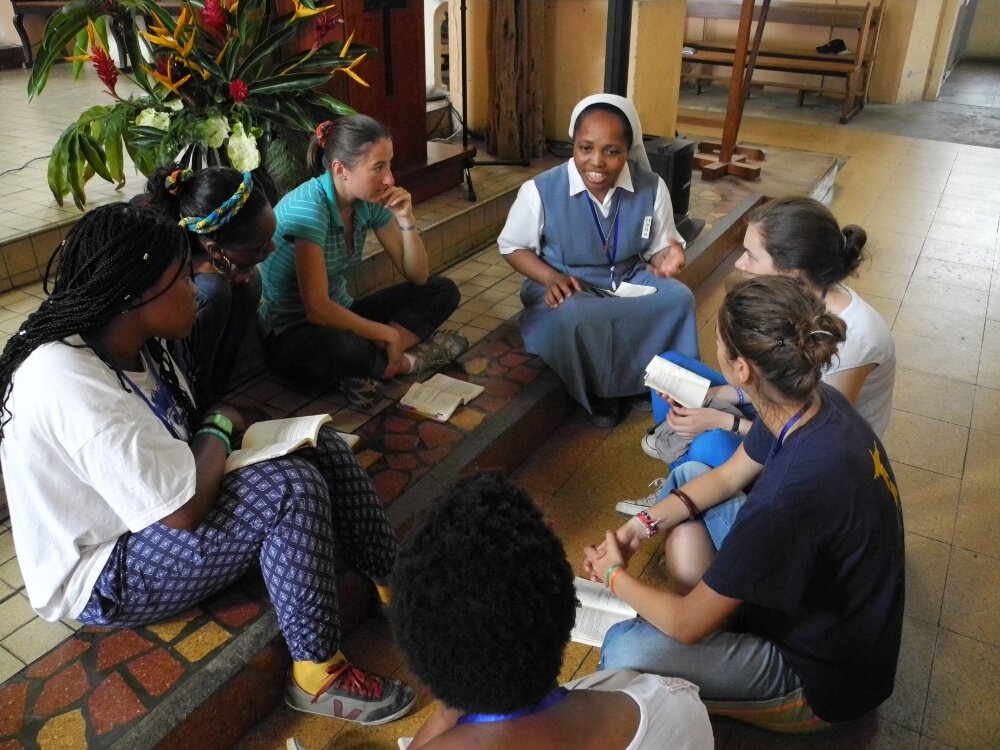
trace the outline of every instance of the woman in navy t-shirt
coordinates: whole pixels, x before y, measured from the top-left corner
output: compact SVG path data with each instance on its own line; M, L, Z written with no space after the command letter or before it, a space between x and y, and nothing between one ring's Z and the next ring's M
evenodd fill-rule
M820 382L821 375L845 335L845 327L800 281L785 277L758 277L743 281L729 291L719 312L716 353L727 380L746 391L760 417L733 456L715 470L691 461L671 473L667 498L608 534L602 544L585 549L585 569L637 610L639 617L616 625L605 637L601 668L627 668L682 677L698 685L709 710L781 731L808 731L859 717L875 708L891 694L899 649L904 597L903 528L898 488L881 441L838 391ZM631 576L625 567L643 540L667 531L663 567L668 585L663 589Z

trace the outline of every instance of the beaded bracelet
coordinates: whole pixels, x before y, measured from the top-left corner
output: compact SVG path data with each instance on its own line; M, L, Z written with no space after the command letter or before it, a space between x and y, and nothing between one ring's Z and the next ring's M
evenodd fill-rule
M679 489L675 488L670 490L670 494L677 496L688 510L690 520L696 520L699 516L698 510L691 498L686 493Z
M653 537L658 533L658 522L652 518L646 510L640 512L635 516L645 528L649 539Z
M738 405L743 405L745 402L745 398L743 390L739 387L734 386L737 396L738 401Z
M214 426L207 425L201 427L196 431L195 436L204 435L211 435L222 441L226 449L226 455L229 456L232 452L232 446L231 441L224 431Z

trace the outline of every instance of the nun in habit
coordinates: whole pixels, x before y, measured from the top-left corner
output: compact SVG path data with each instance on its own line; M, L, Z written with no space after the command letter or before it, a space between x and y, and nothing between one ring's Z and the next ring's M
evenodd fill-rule
M653 356L672 349L697 359L698 348L693 295L687 287L674 278L685 265L684 241L675 228L671 199L664 180L650 170L637 112L627 98L601 93L581 100L573 110L569 130L573 145L573 159L522 184L497 243L505 260L523 275L521 328L527 351L541 356L564 382L571 396L585 408L593 424L610 428L622 420L626 399L646 393L643 384L644 369Z

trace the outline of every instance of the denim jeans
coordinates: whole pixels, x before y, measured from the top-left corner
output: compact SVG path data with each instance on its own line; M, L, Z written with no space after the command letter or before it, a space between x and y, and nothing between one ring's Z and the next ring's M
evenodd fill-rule
M600 669L624 668L684 678L699 686L702 699L719 701L762 700L785 696L803 685L773 643L753 634L719 630L695 644L683 644L671 638L642 618L638 617L618 624L609 630L602 645ZM716 548L720 548L747 496L741 494L703 512L702 519ZM658 499L662 500L674 489L709 471L711 467L695 462L687 462L673 470L658 492Z

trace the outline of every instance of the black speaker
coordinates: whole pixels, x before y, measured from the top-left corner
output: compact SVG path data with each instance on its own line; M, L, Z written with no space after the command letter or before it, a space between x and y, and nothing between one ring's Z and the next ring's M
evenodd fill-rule
M656 137L644 140L644 145L652 170L664 179L670 193L675 216L686 216L689 208L691 183L695 145L694 141L681 138L665 138Z
M695 146L694 141L681 138L664 138L656 136L645 136L644 145L652 171L662 177L670 193L676 226L681 235L689 242L700 232L704 225L704 221L688 217Z

